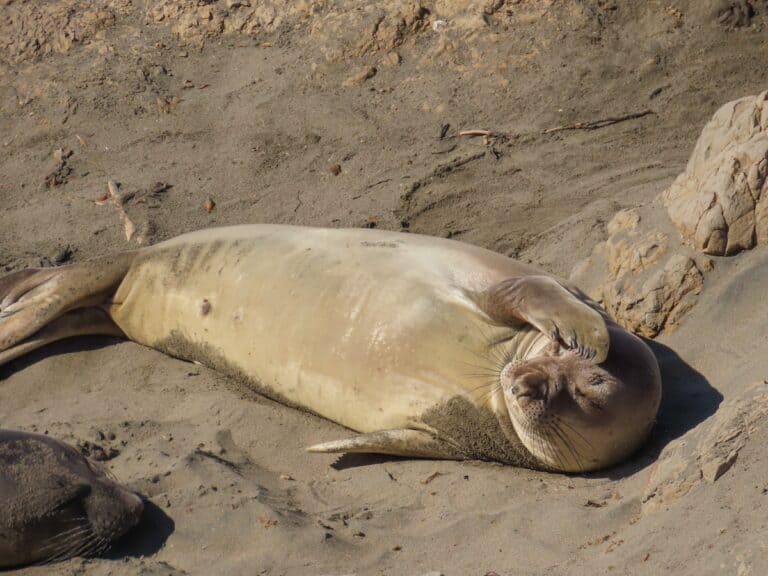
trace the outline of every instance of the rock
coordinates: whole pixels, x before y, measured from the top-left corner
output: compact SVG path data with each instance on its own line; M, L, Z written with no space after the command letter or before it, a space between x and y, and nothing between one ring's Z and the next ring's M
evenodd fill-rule
M686 242L704 253L716 255L731 255L758 245L768 245L768 127L768 92L730 102L719 109L703 130L685 170L663 195L670 217Z
M401 63L402 59L399 53L393 50L387 53L382 59L382 64L386 66L396 66Z
M676 326L687 311L694 306L703 287L704 274L713 268L711 260L683 246L667 218L665 210L658 200L650 206L619 211L607 225L608 238L594 248L590 257L575 267L571 275L571 280L586 291L588 295L603 306L619 324L645 337L655 337L664 330Z
M21 2L0 4L4 6L0 28L0 62L16 64L57 53L67 53L76 45L87 45L96 39L103 38L105 30L114 25L118 14L129 11L131 7L123 2L110 2L108 7L97 7L98 3L80 3L75 0L62 0L57 2Z
M602 305L623 326L646 337L654 337L668 327L673 327L695 304L704 284L704 274L713 268L713 262L701 254L728 255L768 243L768 91L757 95L730 102L718 110L702 132L685 170L661 196L649 206L618 212L606 227L607 239L595 247L591 256L573 269L571 279ZM717 477L717 468L707 472Z
M370 66L371 67L365 67L361 69L346 79L343 83L343 87L350 87L362 85L365 81L375 76L378 70L374 67Z
M651 472L642 500L642 514L651 513L674 502L704 482L713 483L717 481L732 468L740 452L754 433L768 425L768 393L761 381L750 387L741 395L723 402L715 415L704 423L669 443L661 453Z
M729 470L735 462L738 455L739 450L735 449L729 453L726 457L715 458L703 464L701 470L702 478L708 482L713 483Z

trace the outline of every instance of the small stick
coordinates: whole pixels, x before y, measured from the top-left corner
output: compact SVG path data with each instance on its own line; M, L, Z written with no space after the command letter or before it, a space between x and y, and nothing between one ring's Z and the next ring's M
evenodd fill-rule
M459 132L459 136L475 137L484 136L489 137L495 135L494 131L474 129L469 130L463 130Z
M563 125L543 130L541 134L547 134L562 131L583 129L588 130L600 128L625 121L646 116L655 113L651 110L647 109L642 111L615 117L610 117L598 120L585 122L579 122L567 125Z
M123 199L118 190L118 186L115 181L110 179L107 183L108 190L112 200L113 204L117 207L122 224L123 222L124 233L127 241L131 240L135 234L136 228L123 207Z

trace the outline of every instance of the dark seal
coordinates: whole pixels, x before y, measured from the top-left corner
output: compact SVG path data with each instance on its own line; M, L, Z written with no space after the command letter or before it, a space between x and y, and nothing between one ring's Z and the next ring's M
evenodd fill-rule
M103 471L70 446L48 436L8 430L0 430L0 568L59 561L78 556L91 556L101 554L109 548L112 542L127 532L137 524L143 511L143 503L139 497L116 483Z

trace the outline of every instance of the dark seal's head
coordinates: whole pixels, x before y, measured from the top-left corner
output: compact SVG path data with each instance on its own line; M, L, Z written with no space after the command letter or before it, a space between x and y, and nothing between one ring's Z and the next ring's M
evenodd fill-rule
M57 561L77 556L92 556L102 553L117 539L137 524L143 511L143 501L135 494L120 486L72 447L47 436L0 429L0 553L0 568Z
M617 463L635 451L646 438L655 420L661 397L661 379L657 362L651 350L637 337L616 326L609 326L611 341L607 360L597 365L568 351L552 348L550 354L528 360L510 363L502 370L500 378L505 401L516 433L525 447L544 467L554 471L579 472L601 469Z

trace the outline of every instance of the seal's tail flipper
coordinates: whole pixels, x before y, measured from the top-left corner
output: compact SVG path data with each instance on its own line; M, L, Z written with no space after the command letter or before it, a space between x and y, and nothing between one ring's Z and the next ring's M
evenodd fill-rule
M0 357L7 361L24 353L17 345L24 344L24 352L39 347L48 342L66 337L69 330L72 336L87 333L104 334L104 322L97 322L93 332L82 332L87 323L83 321L84 316L72 324L74 320L61 323L44 336L35 337L36 345L32 347L27 346L25 340L70 311L101 305L112 295L125 275L136 253L130 252L56 268L26 270L13 273L0 279ZM50 338L54 334L59 334L54 338ZM95 320L91 313L90 319Z
M459 449L425 431L409 429L395 429L363 434L347 439L322 443L307 448L307 452L322 453L371 453L420 458L433 458L453 460L461 460L466 458Z
M123 333L114 323L103 309L94 307L89 307L68 312L57 318L29 337L19 343L4 350L0 351L0 366L47 344L70 337L86 335L105 335L123 337Z

